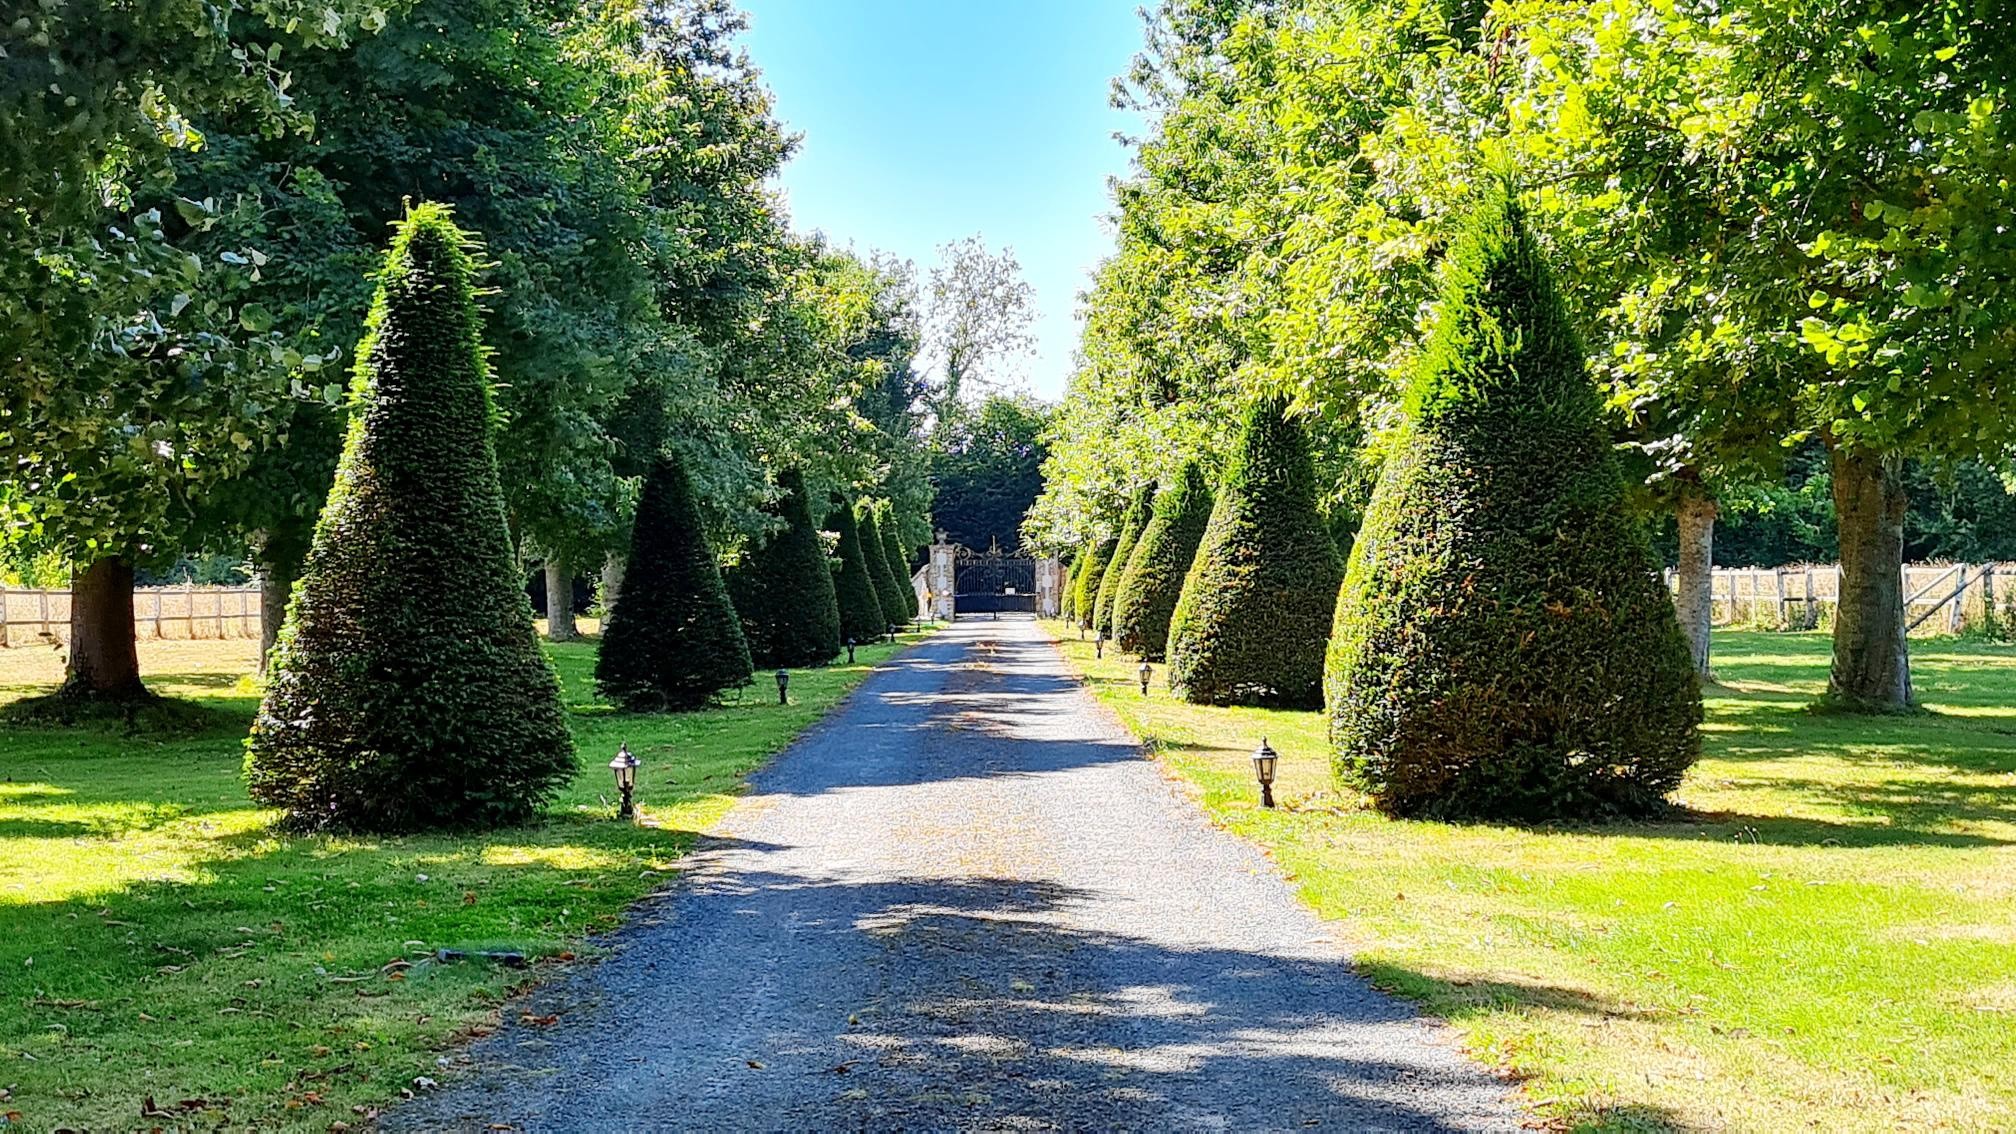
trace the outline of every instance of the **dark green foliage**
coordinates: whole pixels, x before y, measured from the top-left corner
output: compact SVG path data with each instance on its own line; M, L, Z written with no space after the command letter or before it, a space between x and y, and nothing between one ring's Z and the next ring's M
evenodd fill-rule
M338 471L271 663L268 689L247 742L246 780L254 799L286 809L295 827L406 831L445 826L493 826L526 820L576 769L555 675L539 649L507 531L492 439L492 411L466 239L443 207L422 204L399 227L381 277L353 387L355 406Z
M1624 487L1577 338L1553 281L1515 207L1492 215L1454 249L1447 264L1440 319L1407 398L1407 428L1372 498L1338 603L1325 680L1331 733L1339 773L1392 814L1526 819L1636 815L1657 811L1699 753L1700 695L1671 605L1640 532L1626 516Z
M777 477L782 495L771 508L786 526L745 552L742 564L728 575L729 590L755 665L766 668L823 665L841 650L840 619L833 574L812 517L801 471L788 468Z
M915 588L912 583L912 568L898 532L899 525L894 514L893 506L884 501L878 517L878 526L884 549L884 562L890 569L895 583L891 603L884 603L884 614L898 622L908 622L917 615L919 607Z
M950 541L980 552L996 542L1006 554L1018 554L1022 520L1043 487L1042 464L1048 451L1043 437L1051 411L1033 399L996 395L987 399L977 410L961 412L940 422L934 437L929 471L934 491L932 510L934 527L947 531Z
M1174 487L1160 494L1154 504L1151 519L1135 545L1114 598L1112 621L1114 640L1123 651L1150 661L1164 660L1170 621L1212 510L1212 496L1197 462L1186 463Z
M688 710L704 706L723 690L746 684L753 670L749 647L704 530L704 522L682 463L669 452L661 452L647 476L637 506L624 581L603 633L595 674L602 696L629 711Z
M1157 485L1152 481L1138 490L1123 517L1121 533L1109 558L1097 592L1092 627L1097 632L1111 635L1113 631L1112 615L1115 597L1134 549L1151 516Z
M1092 627L1097 594L1117 541L1116 537L1099 540L1089 544L1082 560L1082 565L1073 587L1073 603L1076 620L1087 630Z
M875 587L878 607L887 623L901 622L903 605L893 570L889 567L875 504L865 500L856 506L857 534L862 546L863 556Z
M836 578L836 593L840 616L842 637L859 643L871 641L885 633L888 624L881 608L876 585L865 557L854 510L843 502L837 502L826 520L825 527L839 536L837 554L840 566Z
M1317 507L1315 477L1304 432L1285 416L1285 403L1269 398L1251 409L1171 619L1167 650L1171 686L1190 702L1313 708L1320 704L1325 638L1343 568Z

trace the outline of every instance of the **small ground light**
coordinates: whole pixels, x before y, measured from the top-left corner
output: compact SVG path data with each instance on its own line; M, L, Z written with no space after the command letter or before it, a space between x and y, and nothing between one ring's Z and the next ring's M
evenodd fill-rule
M790 675L787 669L781 668L776 671L775 677L780 705L788 704L788 687L790 679Z
M1095 641L1095 658L1103 659L1103 648L1106 641L1106 634L1102 631L1097 634Z
M854 637L849 637L846 642L847 658L849 665L853 664L855 660L855 655L856 643Z
M642 762L627 749L627 742L619 746L619 753L608 763L614 775L620 799L617 817L623 819L635 818L634 797L638 768Z
M1252 761L1256 777L1260 785L1263 808L1273 808L1275 804L1271 789L1276 773L1278 754L1271 748L1264 737L1253 754Z
M1139 667L1138 674L1141 692L1144 697L1148 695L1153 672L1151 664L1145 661Z

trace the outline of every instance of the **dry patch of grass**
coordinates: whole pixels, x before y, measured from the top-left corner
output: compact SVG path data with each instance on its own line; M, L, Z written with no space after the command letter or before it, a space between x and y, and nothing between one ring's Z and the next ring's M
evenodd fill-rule
M1331 782L1320 714L1187 706L1157 687L1143 699L1130 659L1094 660L1091 647L1053 624L1061 646L1091 684L1223 825L1266 846L1315 909L1339 921L1368 977L1456 1024L1478 1057L1520 1073L1539 1112L1566 1127L1586 1129L2008 1129L2016 1112L2016 947L2016 649L1947 642L1915 643L1918 684L1933 716L1869 719L1808 714L1803 707L1825 684L1828 642L1818 634L1720 634L1717 668L1726 685L1709 692L1705 757L1677 794L1687 811L1669 822L1540 828L1385 820ZM1264 734L1282 755L1277 811L1259 809L1247 754Z

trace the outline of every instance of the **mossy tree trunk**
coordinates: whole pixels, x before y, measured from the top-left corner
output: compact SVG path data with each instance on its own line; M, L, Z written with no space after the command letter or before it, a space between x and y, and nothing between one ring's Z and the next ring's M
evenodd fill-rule
M600 588L598 603L602 618L606 621L608 612L613 608L621 591L626 571L626 560L620 552L612 551L606 555L600 574Z
M549 554L544 562L544 573L548 629L547 634L548 640L554 642L571 642L580 638L573 607L573 577L565 560L558 555Z
M1840 547L1840 593L1833 635L1833 657L1828 696L1842 707L1867 711L1900 711L1913 707L1902 578L1904 517L1907 500L1896 464L1878 455L1829 446L1833 496L1837 511Z
M1679 539L1675 611L1697 675L1704 681L1712 681L1711 632L1713 605L1713 535L1718 509L1715 499L1705 491L1690 488L1681 495L1675 507Z
M141 699L150 696L141 682L134 631L134 568L129 560L117 556L97 560L75 571L71 583L70 638L65 681L60 691L61 696L109 702Z

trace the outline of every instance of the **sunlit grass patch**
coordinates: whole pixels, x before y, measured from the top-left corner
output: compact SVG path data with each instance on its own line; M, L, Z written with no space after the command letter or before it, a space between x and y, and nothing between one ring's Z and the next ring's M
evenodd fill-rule
M2016 958L2009 942L2016 903L2016 733L1999 716L2016 702L2016 649L1949 642L1919 643L1915 670L1929 715L1873 719L1809 714L1805 705L1824 689L1829 648L1824 634L1718 634L1718 687L1708 690L1705 756L1675 795L1683 810L1664 822L1526 827L1385 820L1331 780L1321 714L1202 708L1174 701L1160 685L1143 699L1129 659L1094 660L1090 646L1053 626L1073 664L1223 825L1266 846L1312 906L1339 923L1368 977L1453 1021L1478 1057L1517 1072L1540 1113L1567 1126L1595 1129L2000 1129L2016 1111L2016 1013L2008 1009ZM1248 754L1263 734L1281 755L1278 810L1259 809Z

